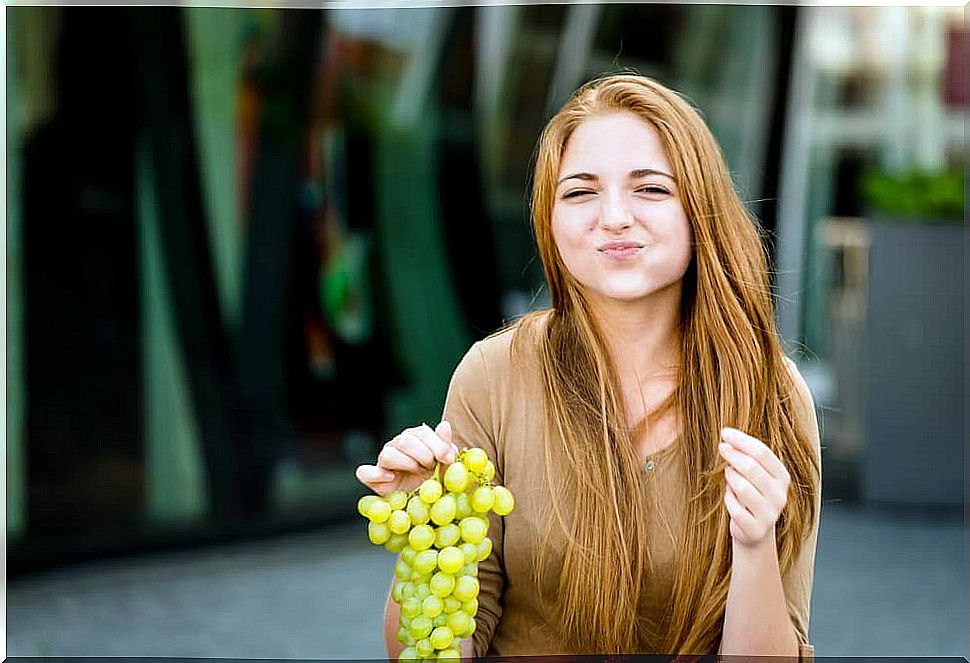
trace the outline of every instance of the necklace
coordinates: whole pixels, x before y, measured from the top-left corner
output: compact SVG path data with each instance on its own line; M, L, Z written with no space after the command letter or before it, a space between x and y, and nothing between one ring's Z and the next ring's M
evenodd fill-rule
M644 413L634 427L630 431L631 440L636 444L645 432L650 421L658 421L675 406L677 393L674 389L651 411L646 408L644 393L640 391L640 399L644 407ZM643 469L648 472L652 472L655 468L660 457L665 454L676 441L676 437L673 442L647 456L643 464ZM636 385L640 386L639 379Z
M663 413L673 404L672 398L668 397L662 405L652 415L643 415L637 425L630 430L631 439L635 442L644 434L649 419L656 417ZM672 442L648 455L644 461L643 468L646 471L651 472L657 467L657 462L669 452L677 442L678 436Z

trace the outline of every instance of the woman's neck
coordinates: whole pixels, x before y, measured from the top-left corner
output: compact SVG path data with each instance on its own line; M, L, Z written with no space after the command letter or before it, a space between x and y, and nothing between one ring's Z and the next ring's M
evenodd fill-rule
M625 302L615 301L591 301L593 311L618 368L621 381L625 389L659 377L675 377L679 366L681 349L680 292L676 291L659 293L649 301Z

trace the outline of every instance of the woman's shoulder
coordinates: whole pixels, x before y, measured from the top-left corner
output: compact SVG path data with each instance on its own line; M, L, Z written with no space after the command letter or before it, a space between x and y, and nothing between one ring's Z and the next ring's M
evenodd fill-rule
M499 375L506 374L516 369L520 369L534 362L544 326L549 314L549 310L539 310L525 315L475 343L470 351L479 353L487 371L492 374Z
M515 394L534 392L534 382L539 379L537 359L537 348L546 315L546 311L538 311L525 316L472 344L458 364L452 378L451 389L461 391L477 391L480 398L487 396L492 400L501 401L510 398L516 398Z
M799 424L811 441L816 450L816 454L820 454L820 435L815 403L812 393L796 362L784 355L783 360L788 372L792 386L793 408Z
M541 379L535 358L538 331L535 327L536 314L531 314L474 343L460 360L451 378L445 404L444 418L451 421L459 436L464 435L467 443L494 451L500 467L504 467L506 436L510 434L515 441L524 436L515 433L527 429L541 406Z

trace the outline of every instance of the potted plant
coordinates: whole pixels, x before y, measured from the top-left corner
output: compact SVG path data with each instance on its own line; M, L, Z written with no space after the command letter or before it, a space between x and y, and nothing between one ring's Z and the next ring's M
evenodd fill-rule
M961 508L963 503L964 313L964 176L961 169L935 173L870 171L863 174L862 191L870 222L868 296L863 364L866 384L866 447L863 474L863 493L869 502Z

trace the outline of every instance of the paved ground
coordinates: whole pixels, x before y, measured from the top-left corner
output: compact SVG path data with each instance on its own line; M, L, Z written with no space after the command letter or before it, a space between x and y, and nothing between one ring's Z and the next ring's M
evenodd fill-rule
M281 658L382 658L381 614L394 556L367 543L361 523L353 522L314 533L284 537L270 542L248 543L88 565L31 576L9 583L7 598L7 656L143 656ZM854 510L836 503L824 507L817 559L810 634L820 656L968 656L963 522L939 522Z

